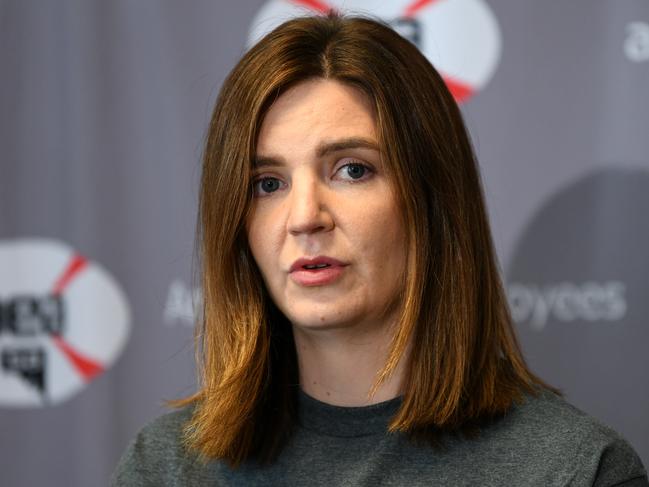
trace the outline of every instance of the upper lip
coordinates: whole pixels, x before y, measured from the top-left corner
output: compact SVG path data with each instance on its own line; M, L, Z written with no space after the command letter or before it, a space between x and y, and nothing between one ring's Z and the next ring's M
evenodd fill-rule
M300 258L295 261L290 267L289 272L293 272L302 268L307 265L313 265L328 264L332 266L343 266L347 265L347 264L331 257L323 256L311 257L313 258L306 257Z

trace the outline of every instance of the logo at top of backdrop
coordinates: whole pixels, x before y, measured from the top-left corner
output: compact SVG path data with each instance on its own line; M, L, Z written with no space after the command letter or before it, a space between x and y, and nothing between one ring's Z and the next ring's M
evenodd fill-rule
M0 406L20 407L27 406L43 406L62 402L78 392L112 365L126 344L129 335L130 311L124 294L112 276L98 264L85 258L63 243L45 239L17 239L0 242Z
M500 32L496 18L484 0L383 0L379 1L357 0L270 0L262 6L252 21L248 42L250 46L281 23L295 16L327 12L333 10L350 14L368 14L382 19L390 24L395 30L415 44L442 75L450 91L458 102L464 102L484 87L491 78L499 61L501 46Z

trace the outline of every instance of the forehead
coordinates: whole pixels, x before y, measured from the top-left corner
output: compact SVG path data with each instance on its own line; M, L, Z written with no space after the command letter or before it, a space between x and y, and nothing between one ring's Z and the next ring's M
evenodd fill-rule
M262 154L285 150L290 147L298 149L314 146L326 140L358 137L377 141L374 112L370 99L361 91L355 87L333 80L315 79L300 83L286 91L273 103L263 119L257 142L257 153Z

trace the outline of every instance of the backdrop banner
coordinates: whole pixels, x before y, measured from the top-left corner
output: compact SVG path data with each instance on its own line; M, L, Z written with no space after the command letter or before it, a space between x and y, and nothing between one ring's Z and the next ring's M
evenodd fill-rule
M193 352L194 304L201 299L193 278L194 238L202 147L213 103L224 78L250 44L291 16L332 9L378 16L419 47L439 70L462 109L480 162L495 241L523 349L534 372L563 391L569 401L623 434L649 466L649 1L639 0L553 2L490 0L242 0L238 2L137 0L32 2L1 0L0 15L0 485L13 487L105 485L127 443L147 421L166 411L165 400L181 398L195 391Z

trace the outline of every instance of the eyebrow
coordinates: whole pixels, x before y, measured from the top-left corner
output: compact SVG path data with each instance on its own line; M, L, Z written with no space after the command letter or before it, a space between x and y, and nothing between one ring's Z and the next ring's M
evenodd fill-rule
M333 153L351 149L368 149L380 152L378 144L373 140L361 137L352 137L349 138L320 143L316 149L316 155L320 158ZM271 156L258 156L253 159L253 168L260 168L272 166L278 166L283 165L283 159Z

